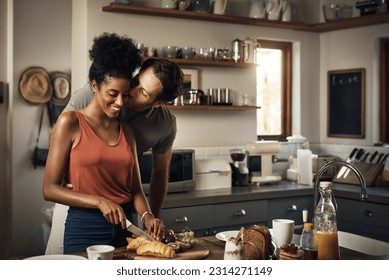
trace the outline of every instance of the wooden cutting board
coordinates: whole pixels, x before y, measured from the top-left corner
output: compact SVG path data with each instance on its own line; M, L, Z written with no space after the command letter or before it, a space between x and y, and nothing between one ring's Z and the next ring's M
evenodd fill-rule
M209 249L206 247L200 244L195 244L194 246L187 250L188 251L176 253L174 260L197 260L206 258L209 254ZM162 259L166 260L166 258L162 258L150 256L144 256L138 255L134 252L130 252L128 251L126 252L127 258L137 260L153 260Z

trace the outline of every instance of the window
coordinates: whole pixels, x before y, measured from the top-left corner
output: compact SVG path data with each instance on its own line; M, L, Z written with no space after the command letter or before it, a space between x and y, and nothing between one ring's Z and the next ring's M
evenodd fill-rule
M272 41L258 40L261 45L260 55L258 56L257 67L257 105L262 108L257 110L257 130L258 140L262 139L285 140L287 135L291 135L291 98L292 94L291 90L292 80L292 43Z

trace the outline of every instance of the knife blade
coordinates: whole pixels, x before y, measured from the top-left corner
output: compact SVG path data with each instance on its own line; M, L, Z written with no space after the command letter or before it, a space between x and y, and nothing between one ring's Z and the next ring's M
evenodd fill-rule
M362 149L359 149L355 156L354 160L351 161L351 163L359 161L364 152L364 149L360 148ZM348 175L350 171L350 170L348 167L344 175L343 174L343 178L346 178Z
M360 162L366 162L367 159L370 154L368 151L367 153L366 153L361 157Z
M149 235L139 228L134 225L127 219L126 220L126 229L132 233L138 236L145 238L145 239L150 241L154 241L155 239Z
M350 163L352 159L358 150L358 148L354 148L346 160L347 163ZM338 173L337 177L338 179L346 172L347 168L346 166L342 166L339 172Z
M384 155L384 153L379 153L377 160L374 162L377 164L379 164Z
M368 163L372 163L376 156L377 156L378 152L379 151L375 151L371 156Z
M380 164L384 165L385 163L386 165L386 161L389 155L388 153L386 154L385 155L380 162Z

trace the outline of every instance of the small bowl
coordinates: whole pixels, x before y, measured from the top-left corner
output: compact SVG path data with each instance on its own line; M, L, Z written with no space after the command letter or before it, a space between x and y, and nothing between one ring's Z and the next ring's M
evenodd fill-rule
M196 53L196 49L192 47L185 47L181 49L182 58L185 59L193 59Z
M330 3L332 4L327 4L323 5L323 10L324 16L326 21L330 21L349 18L352 16L353 8L354 7L350 5L340 4Z
M166 46L162 48L162 52L164 57L167 58L175 58L177 55L179 48L180 47L174 46Z

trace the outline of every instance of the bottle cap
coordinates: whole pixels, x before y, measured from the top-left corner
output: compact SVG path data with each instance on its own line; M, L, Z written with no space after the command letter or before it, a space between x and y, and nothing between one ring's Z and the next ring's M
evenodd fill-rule
M305 223L304 226L304 230L308 230L307 231L309 230L313 230L314 226L313 227L313 223Z

